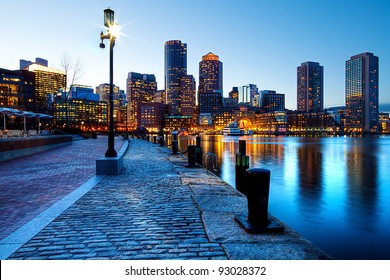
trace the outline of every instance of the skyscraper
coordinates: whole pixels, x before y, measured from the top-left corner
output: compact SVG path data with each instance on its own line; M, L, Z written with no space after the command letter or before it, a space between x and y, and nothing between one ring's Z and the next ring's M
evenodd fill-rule
M239 89L239 103L246 103L251 106L255 106L258 107L259 105L260 104L256 104L255 100L259 95L258 89L257 85L253 84L247 84L249 85L240 86Z
M316 62L312 62L308 61L301 64L301 66L297 67L297 110L301 112L316 112L323 111L323 66Z
M180 114L183 115L189 116L193 116L195 112L196 94L196 84L193 75L186 75L181 78L180 85Z
M221 61L219 61L219 56L218 56L210 52L202 57L202 61L199 64L199 84L198 93L200 94L205 93L218 92L222 93L223 89L223 65Z
M375 133L379 131L378 92L379 78L379 58L372 53L366 52L353 56L348 60L346 62L346 132L368 132Z
M146 74L142 74L134 72L129 72L127 80L127 93L129 105L128 106L128 116L129 126L135 130L138 126L138 114L141 103L148 103L153 102L153 95L157 88L157 84L156 79L154 75Z
M181 77L187 75L187 44L183 43L179 40L173 40L165 42L165 78L166 102L168 105L168 113L172 115L174 114L178 114L179 112L180 96L179 98L180 90L180 81Z

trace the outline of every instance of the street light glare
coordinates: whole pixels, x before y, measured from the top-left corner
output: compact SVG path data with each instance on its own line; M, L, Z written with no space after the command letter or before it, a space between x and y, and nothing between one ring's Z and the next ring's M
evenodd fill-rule
M111 35L112 36L116 38L118 38L121 33L119 25L116 23L114 24L109 28L109 32Z

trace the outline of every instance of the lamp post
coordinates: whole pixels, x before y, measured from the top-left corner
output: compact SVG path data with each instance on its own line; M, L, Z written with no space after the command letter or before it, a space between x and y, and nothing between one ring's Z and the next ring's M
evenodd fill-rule
M110 43L110 83L109 106L109 116L110 114L109 123L108 144L108 148L105 154L106 157L116 157L117 153L114 147L114 130L113 107L113 49L115 42L116 36L115 31L117 28L117 24L114 20L114 11L108 8L104 10L104 24L107 28L107 32L105 35L102 30L100 34L101 43L100 44L100 48L105 48L103 41L105 39L109 39Z

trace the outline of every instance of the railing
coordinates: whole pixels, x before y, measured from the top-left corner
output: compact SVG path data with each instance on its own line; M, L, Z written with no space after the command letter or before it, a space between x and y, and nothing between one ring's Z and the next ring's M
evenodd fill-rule
M217 157L214 153L208 152L204 154L202 158L202 166L207 170L217 175L219 175L218 162Z

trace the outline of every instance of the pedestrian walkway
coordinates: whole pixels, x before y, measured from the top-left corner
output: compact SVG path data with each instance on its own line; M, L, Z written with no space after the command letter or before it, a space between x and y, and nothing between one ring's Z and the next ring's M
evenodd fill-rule
M246 213L246 199L238 192L215 176L200 168L194 169L185 168L186 160L179 156L171 154L171 150L146 141L132 139L127 153L124 159L124 169L120 175L105 177L77 201L13 254L8 259L171 259L328 259L328 256L288 228L285 234L248 235L234 220L234 213Z
M0 163L0 240L5 237L49 207L66 195L77 188L95 175L95 169L96 159L103 156L107 148L107 137L100 136L96 139L92 139L74 142L73 144L39 153L24 157L6 161ZM123 146L123 140L118 137L114 147L118 150Z

